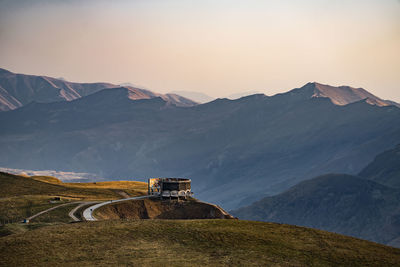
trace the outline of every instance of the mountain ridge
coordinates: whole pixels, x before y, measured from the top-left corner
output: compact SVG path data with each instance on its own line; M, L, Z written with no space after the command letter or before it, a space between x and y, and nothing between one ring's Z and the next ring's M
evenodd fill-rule
M32 102L37 102L48 103L62 101L70 101L78 99L100 91L104 89L119 88L126 88L129 92L129 98L133 100L160 97L172 104L179 106L192 106L198 104L189 99L173 94L160 94L144 89L137 88L129 86L121 86L108 83L79 83L66 81L65 79L59 79L43 76L20 74L14 73L0 68L0 111L6 111L16 109Z
M127 88L130 92L129 97L133 100L160 97L174 105L188 107L198 104L212 101L212 98L204 94L200 93L185 91L176 92L164 94L155 93L149 90L135 87L128 83L120 85L108 83L81 83L71 82L61 79L43 76L19 74L0 68L0 111L5 111L15 109L27 104L32 101L48 103L59 101L71 101L105 89L122 87ZM300 88L296 88L287 92L274 95L275 96L289 93L311 98L328 98L334 105L345 105L363 100L372 105L385 106L394 105L400 108L400 104L389 100L384 100L374 95L362 88L355 88L348 86L342 86L336 87L315 82L310 82ZM191 100L190 95L199 100L198 102Z
M277 194L302 180L329 172L344 172L356 174L379 153L396 145L400 135L400 109L394 106L374 106L361 101L342 106L335 105L327 98L311 98L301 94L290 92L270 97L262 94L249 96L236 100L218 99L208 103L191 107L177 107L160 98L143 99L133 101L128 97L129 89L121 87L117 89L107 89L73 101L33 104L11 111L0 113L0 124L8 126L0 128L0 166L21 169L47 169L96 173L103 177L135 177L143 180L151 176L191 177L199 197L229 209L248 204L267 195Z

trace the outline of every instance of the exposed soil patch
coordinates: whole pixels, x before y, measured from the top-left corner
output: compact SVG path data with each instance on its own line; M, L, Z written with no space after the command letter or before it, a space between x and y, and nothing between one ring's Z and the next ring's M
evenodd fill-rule
M235 218L218 207L210 204L197 201L193 199L189 200L171 200L149 199L144 199L142 200L135 200L117 203L104 206L95 211L95 217L99 219L232 219Z

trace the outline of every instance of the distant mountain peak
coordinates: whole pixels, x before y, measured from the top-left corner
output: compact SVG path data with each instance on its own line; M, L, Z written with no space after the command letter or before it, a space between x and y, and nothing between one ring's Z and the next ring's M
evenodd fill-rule
M127 90L128 94L128 98L132 100L147 99L155 98L158 97L162 99L168 103L171 104L181 107L188 107L193 106L198 104L198 103L190 99L181 96L176 94L164 94L156 93L146 89L144 89L128 86L124 86L119 88L124 88Z
M177 95L190 99L202 104L205 103L215 100L215 98L200 92L188 91L173 91L169 94Z
M310 82L303 86L300 90L304 91L309 97L314 98L319 98L321 97L325 98L329 98L333 104L342 106L345 105L363 100L367 103L372 105L383 106L395 105L400 107L400 104L396 103L396 102L384 100L374 95L362 88L355 88L348 86L342 86L336 87L316 82Z
M151 98L160 97L170 104L183 107L187 107L197 105L198 103L189 99L179 96L171 94L160 94L144 89L137 88L132 86L124 86L107 83L77 83L45 76L30 75L14 73L4 69L0 68L0 112L11 110L27 105L31 102L48 103L62 101L70 101L85 97L98 92L104 89L120 88L126 92L129 100L149 99Z
M231 94L225 98L227 98L233 100L238 99L249 96L254 95L265 95L262 92L254 90L252 90L250 91L241 92L237 93Z

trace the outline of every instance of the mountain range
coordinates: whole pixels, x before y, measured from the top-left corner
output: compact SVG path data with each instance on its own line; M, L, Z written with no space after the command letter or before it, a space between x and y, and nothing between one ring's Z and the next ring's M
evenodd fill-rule
M58 79L44 76L40 76L20 74L16 74L7 70L0 68L0 111L12 110L33 102L47 103L59 101L70 101L98 92L103 89L118 88L122 86L107 83L79 83L69 82L62 78ZM148 90L137 88L130 86L124 86L129 92L130 99L147 99L156 97L160 97L170 103L180 106L191 106L198 103L175 94L168 94L164 95L152 92Z
M218 99L205 104L184 107L175 105L161 97L140 97L128 87L108 88L74 100L45 103L32 102L14 110L0 113L0 152L0 166L18 169L51 170L95 173L102 177L121 179L145 179L151 177L188 177L192 179L194 191L199 198L222 205L224 209L233 209L247 205L266 196L277 194L306 179L327 173L341 173L356 174L378 154L396 145L400 139L400 108L369 93L367 98L364 90L347 87L332 87L310 82L303 87L272 96L257 94L234 100Z

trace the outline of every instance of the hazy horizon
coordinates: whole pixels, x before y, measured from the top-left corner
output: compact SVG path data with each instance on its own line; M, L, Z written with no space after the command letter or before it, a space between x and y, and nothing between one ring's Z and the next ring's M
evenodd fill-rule
M107 82L119 84L127 82L161 93L173 91L190 91L201 92L214 97L219 97L247 91L258 91L271 95L292 89L314 81L335 86L344 85L363 88L382 98L400 102L400 2L396 0L357 0L349 1L307 0L300 3L287 0L255 1L205 1L197 2L172 0L124 1L96 1L56 0L20 1L0 0L0 67L18 73L61 77L73 82Z

